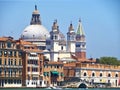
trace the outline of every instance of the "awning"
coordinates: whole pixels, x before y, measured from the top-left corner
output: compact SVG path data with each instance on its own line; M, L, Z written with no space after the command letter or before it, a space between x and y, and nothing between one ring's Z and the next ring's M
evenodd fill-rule
M44 72L44 76L47 76L47 72Z
M62 74L61 72L61 76L64 76L63 72Z
M50 72L54 75L59 75L59 72L57 71L52 71Z

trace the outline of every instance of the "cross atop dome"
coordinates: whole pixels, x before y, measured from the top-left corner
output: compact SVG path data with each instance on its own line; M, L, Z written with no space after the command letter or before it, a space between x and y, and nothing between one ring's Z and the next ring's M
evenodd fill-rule
M35 5L35 10L37 10L37 5Z

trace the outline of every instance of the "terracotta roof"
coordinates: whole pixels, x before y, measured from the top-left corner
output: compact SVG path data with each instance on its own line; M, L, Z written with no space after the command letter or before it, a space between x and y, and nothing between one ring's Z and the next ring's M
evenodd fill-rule
M44 52L42 50L36 49L24 49L24 51L29 52Z
M9 41L14 41L12 37L0 37L0 41L6 41L11 40Z
M17 44L26 45L33 45L31 44L33 43L22 40L17 40L16 42Z
M64 64L61 62L57 62L49 61L48 64Z

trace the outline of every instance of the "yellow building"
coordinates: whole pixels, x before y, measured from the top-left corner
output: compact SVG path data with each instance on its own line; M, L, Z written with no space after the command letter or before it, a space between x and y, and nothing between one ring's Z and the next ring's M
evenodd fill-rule
M46 86L52 86L50 85L55 86L62 84L60 83L64 81L64 76L63 67L63 63L61 62L44 62L44 78Z
M92 64L88 63L90 64L80 63L78 63L76 64L75 77L78 77L85 81L89 82L91 84L108 84L110 86L115 87L120 85L120 66L105 65L101 64Z

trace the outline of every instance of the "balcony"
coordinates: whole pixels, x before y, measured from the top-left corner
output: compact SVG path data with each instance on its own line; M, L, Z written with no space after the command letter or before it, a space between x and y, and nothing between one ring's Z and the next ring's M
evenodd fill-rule
M0 67L5 68L23 68L23 66L21 65L0 65Z
M5 74L7 75L3 74L0 74L0 78L21 78L22 76L22 74L15 74L17 75L13 74Z
M29 60L38 60L40 58L38 57L28 57Z
M32 74L39 75L39 72L28 72L28 74Z

